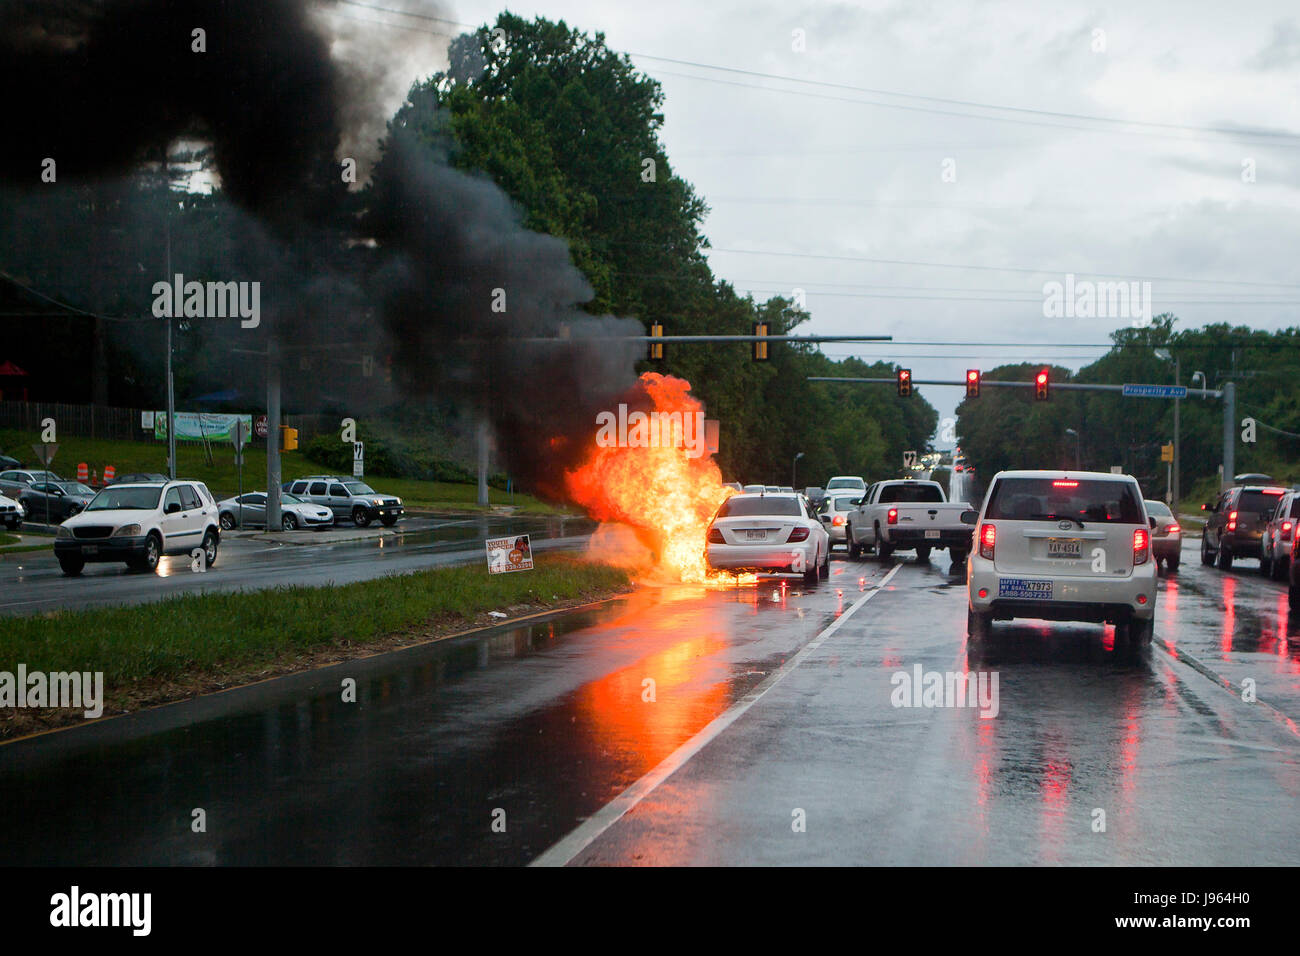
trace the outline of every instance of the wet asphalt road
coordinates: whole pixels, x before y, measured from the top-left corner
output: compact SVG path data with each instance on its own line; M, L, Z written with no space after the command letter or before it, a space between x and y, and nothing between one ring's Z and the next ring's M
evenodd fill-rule
M940 553L931 564L834 561L831 580L806 592L796 581L717 591L685 587L643 591L625 600L255 686L0 747L0 863L21 864L1091 864L1294 864L1300 861L1300 619L1291 624L1284 587L1260 577L1248 561L1229 574L1201 567L1189 545L1180 574L1161 577L1155 645L1136 654L1116 645L1112 629L1086 625L998 624L988 646L967 657L963 582ZM978 670L998 674L998 714L987 720L970 708L895 707L892 677L922 671ZM1257 682L1259 702L1245 704L1234 690L1247 677ZM340 701L343 678L357 679L359 703ZM206 811L206 833L190 829L195 808Z
M263 589L283 586L342 584L465 561L485 561L484 540L491 537L530 533L536 551L583 548L595 524L586 518L478 516L407 516L393 530L373 528L353 540L321 544L324 539L351 532L352 525L342 524L336 532L299 531L281 536L281 540L224 535L216 564L202 573L193 573L188 556L164 556L156 574L135 573L116 563L88 564L80 578L64 577L52 553L30 552L0 558L0 615L45 613L53 610L148 602L186 593Z

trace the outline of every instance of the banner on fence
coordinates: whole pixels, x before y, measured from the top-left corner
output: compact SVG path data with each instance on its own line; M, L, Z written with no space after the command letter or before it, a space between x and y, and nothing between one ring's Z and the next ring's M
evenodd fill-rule
M223 413L199 413L175 412L177 440L188 440L231 441L236 421L242 421L244 425L244 434L249 435L252 431L252 416ZM167 412L156 412L154 416L154 437L160 440L167 439Z

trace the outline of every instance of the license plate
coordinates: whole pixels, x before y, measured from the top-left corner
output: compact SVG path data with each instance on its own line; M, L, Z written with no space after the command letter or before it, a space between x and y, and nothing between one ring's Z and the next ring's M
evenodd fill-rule
M1077 559L1081 557L1081 539L1049 539L1047 543L1047 558Z
M1009 579L999 579L999 597L1004 597L1016 599L1043 600L1051 600L1053 596L1053 582L1049 580Z
M762 530L748 530L745 532L746 540L757 541L762 541L766 539L766 531Z
M925 539L940 539L940 530L925 530Z
M97 554L99 549L99 545L82 545L82 554Z

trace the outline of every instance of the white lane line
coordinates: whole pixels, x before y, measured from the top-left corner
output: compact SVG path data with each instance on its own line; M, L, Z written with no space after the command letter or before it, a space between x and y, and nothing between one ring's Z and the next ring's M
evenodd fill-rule
M899 563L888 572L875 588L865 594L771 675L702 729L654 768L627 788L616 798L531 862L530 867L562 867L573 861L580 853L747 711L792 671L874 596L882 591L892 578L904 565Z

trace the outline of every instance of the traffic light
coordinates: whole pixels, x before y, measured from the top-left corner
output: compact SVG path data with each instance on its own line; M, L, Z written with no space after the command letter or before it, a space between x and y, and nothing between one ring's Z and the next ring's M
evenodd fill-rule
M664 357L664 344L653 342L649 344L648 355L648 359L653 360L662 360ZM651 337L662 337L664 333L662 323L655 322L651 324L650 333Z
M966 377L966 394L968 398L975 398L979 396L980 390L980 371L976 369L967 370Z
M897 372L897 392L900 397L910 397L912 389L911 369L899 369Z
M1035 399L1041 401L1045 401L1049 399L1049 389L1050 381L1049 370L1045 368L1037 373L1035 379Z
M291 451L298 449L298 429L282 425L281 427L282 443L281 451Z
M753 361L765 361L769 360L769 343L765 341L755 341L753 344ZM753 335L766 337L765 336L769 335L769 324L766 322L756 322L753 326Z

